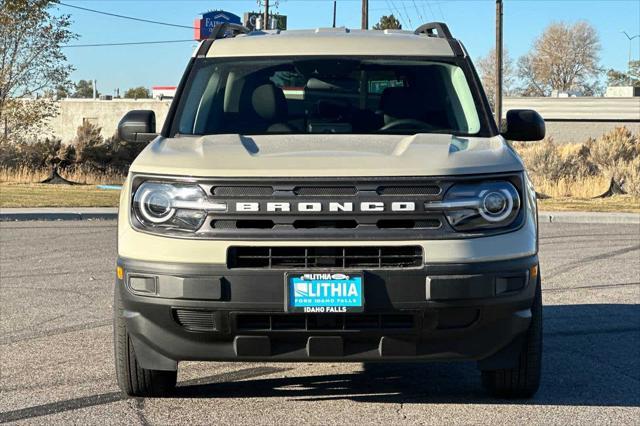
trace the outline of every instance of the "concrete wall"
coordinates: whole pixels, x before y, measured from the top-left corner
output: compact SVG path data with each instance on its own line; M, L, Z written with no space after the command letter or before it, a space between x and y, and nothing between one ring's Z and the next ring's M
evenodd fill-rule
M546 121L547 135L553 138L557 143L577 143L584 142L590 138L596 138L616 127L625 126L634 132L640 134L640 97L630 98L544 98L521 97L517 98L505 98L503 106L504 115L510 109L533 109L540 113Z
M591 137L595 138L619 126L626 126L636 133L640 133L640 98L505 98L503 110L526 108L536 110L547 120L547 134L559 143L583 142ZM50 124L54 135L69 143L75 137L77 128L85 119L100 126L104 137L110 137L115 133L118 122L126 112L136 109L149 109L155 111L158 131L161 129L167 114L171 101L167 100L117 100L107 101L76 99L65 99L60 102L60 115L53 119Z
M575 97L567 98L512 97L504 99L503 106L504 115L508 109L533 109L537 111L547 120L565 120L598 121L606 120L613 121L633 121L640 122L640 97L630 98Z
M128 111L138 109L153 110L156 114L157 131L161 129L167 114L171 101L169 100L163 101L151 99L138 100L122 99L107 101L84 99L65 99L59 102L59 115L49 122L53 135L61 139L64 143L70 142L75 138L77 129L86 120L102 128L102 134L105 138L113 136L120 120Z

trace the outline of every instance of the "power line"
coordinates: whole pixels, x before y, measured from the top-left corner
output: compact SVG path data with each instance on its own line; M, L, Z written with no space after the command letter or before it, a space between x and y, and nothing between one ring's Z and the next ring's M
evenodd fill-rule
M430 14L432 18L431 19L435 20L436 18L432 7L430 1L426 1L426 3L428 7Z
M66 45L60 47L67 48L92 47L100 47L117 46L140 45L158 44L181 43L189 42L193 43L197 41L191 40L166 40L164 41L150 41L132 42L110 43L88 44Z
M418 7L415 1L415 0L413 1L413 5L420 20L420 22L424 22L424 18L423 18L421 10Z
M58 2L59 5L67 7L81 10L113 17L154 24L167 26L181 28L191 29L195 29L195 27L170 23L139 18L133 17L112 13L87 8L68 4L60 2Z
M436 4L439 10L440 14L442 17L443 21L446 21L446 18L444 14L441 6L440 1L436 1Z
M410 16L412 15L408 12L405 1L401 3L405 13L407 16L409 23L410 27L414 27L413 26Z

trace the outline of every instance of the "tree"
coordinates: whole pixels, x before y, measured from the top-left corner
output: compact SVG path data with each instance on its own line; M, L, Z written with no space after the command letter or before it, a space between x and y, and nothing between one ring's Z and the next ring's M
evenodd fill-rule
M602 70L599 66L599 55L601 47L596 29L587 22L581 21L571 25L564 23L553 23L546 28L544 32L534 43L533 47L528 54L518 60L519 77L525 82L521 92L526 96L549 96L555 90L562 92L575 92L585 95L593 93L597 87L597 79Z
M496 53L494 48L485 57L479 58L476 62L481 79L484 88L492 108L494 108L496 85L496 75L495 71L496 65ZM515 88L517 73L512 60L507 49L503 49L503 92L505 96L510 96L515 94Z
M138 86L140 87L131 88L126 91L123 98L138 99L146 99L151 98L151 94L149 90L142 86Z
M640 61L637 60L629 62L629 67L628 71L624 72L611 69L607 72L607 80L608 86L612 87L617 86L627 86L640 87Z
M399 20L392 14L387 16L386 15L381 17L379 23L375 24L373 28L374 30L397 29L402 29L402 26Z
M89 80L82 80L84 79L78 81L75 85L74 91L71 97L74 98L93 98L93 82ZM96 89L96 96L100 95Z
M52 99L43 99L29 101L22 98L37 98L46 91L54 90L58 86L65 86L69 84L68 78L73 69L67 62L61 47L77 36L69 28L71 22L69 15L53 16L48 9L57 2L49 0L1 0L0 9L0 140L20 141L35 136L41 136L46 125L46 121L58 112Z

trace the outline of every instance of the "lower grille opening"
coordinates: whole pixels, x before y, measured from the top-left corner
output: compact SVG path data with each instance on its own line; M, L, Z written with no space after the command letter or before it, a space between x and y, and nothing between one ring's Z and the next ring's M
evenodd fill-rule
M423 266L423 252L421 246L396 246L394 247L231 247L228 252L228 265L229 269L238 268L262 268L275 269L298 268L305 269L323 267L348 268L409 268Z
M345 316L345 330L374 329L381 328L380 319L379 315L356 315L352 316Z
M272 329L277 330L297 330L306 329L306 320L304 316L300 315L275 315L271 317L272 325Z
M237 330L244 331L317 331L321 330L338 331L400 329L405 329L409 330L415 328L415 317L410 314L236 314L235 321Z
M179 309L174 309L174 317L177 322L186 329L192 331L216 331L215 313L211 311Z
M358 227L358 222L355 220L297 220L293 222L293 227L297 229L354 229Z

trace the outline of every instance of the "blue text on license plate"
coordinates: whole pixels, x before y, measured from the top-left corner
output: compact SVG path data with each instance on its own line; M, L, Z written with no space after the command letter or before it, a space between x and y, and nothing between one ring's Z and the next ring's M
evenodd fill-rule
M362 276L356 275L325 273L311 274L301 274L289 275L289 303L291 308L301 308L305 312L345 312L359 310L363 307L363 289Z

